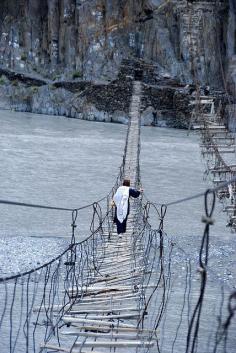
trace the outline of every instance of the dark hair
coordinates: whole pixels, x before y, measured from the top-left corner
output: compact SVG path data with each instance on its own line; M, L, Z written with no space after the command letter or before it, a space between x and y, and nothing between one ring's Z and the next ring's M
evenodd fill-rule
M128 179L124 179L123 184L123 186L125 186L129 187L130 185L130 180Z

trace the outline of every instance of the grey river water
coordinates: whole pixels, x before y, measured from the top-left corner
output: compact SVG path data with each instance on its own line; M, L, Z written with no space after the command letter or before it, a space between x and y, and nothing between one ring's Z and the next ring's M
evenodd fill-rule
M89 122L73 119L7 111L0 111L0 163L1 167L0 178L0 199L72 208L79 207L99 199L108 193L113 184L121 163L127 127L119 124ZM141 138L141 169L142 181L146 196L153 201L160 203L168 202L203 191L209 186L203 179L204 162L200 159L199 138L195 133L188 136L186 131L173 129L146 127L142 127ZM36 261L41 263L59 253L67 244L70 238L71 212L61 212L0 205L0 223L2 272L6 273L9 266L9 272L14 272L14 259L20 258L27 260L29 264ZM195 243L197 250L204 227L200 220L203 213L203 197L168 209L166 218L165 229L168 234L173 235L185 246L192 248ZM216 220L212 233L213 238L218 240L219 249L214 248L213 255L220 253L224 257L229 257L231 265L235 263L235 236L225 226L227 217L221 211L222 207L218 202L214 216ZM88 233L88 225L91 214L86 210L78 215L78 240L84 238ZM28 237L46 237L46 247L37 248L36 239ZM50 237L62 238L55 247ZM7 247L8 261L4 260Z
M97 123L65 118L6 111L0 111L0 199L69 208L77 208L101 198L109 192L118 173L122 158L127 127L119 124ZM141 172L143 188L148 199L158 203L165 203L204 191L210 185L203 180L204 162L200 159L199 138L197 134L187 135L187 131L150 127L143 127L141 133ZM53 211L0 205L0 274L6 275L28 269L48 261L68 246L71 233L71 212ZM164 224L166 232L188 253L197 259L204 226L200 218L204 214L203 197L185 203L168 208ZM226 215L221 212L222 207L218 202L213 216L216 221L211 231L210 262L215 271L219 285L210 286L211 293L210 300L214 302L222 282L235 286L236 244L235 237L226 226ZM77 240L84 239L89 232L89 221L91 217L91 211L85 210L79 214L77 219L78 229ZM183 295L181 273L184 268L178 261L178 250L174 249L173 255L180 272L175 292L172 296L173 307L180 305ZM179 317L173 317L179 311L167 313L171 325L163 331L165 340L169 340L169 332L176 332L176 327L170 326L178 323ZM154 226L159 223L154 214L150 221ZM206 323L202 327L207 329L208 321L206 315ZM6 344L2 341L2 348ZM231 347L235 346L232 340Z

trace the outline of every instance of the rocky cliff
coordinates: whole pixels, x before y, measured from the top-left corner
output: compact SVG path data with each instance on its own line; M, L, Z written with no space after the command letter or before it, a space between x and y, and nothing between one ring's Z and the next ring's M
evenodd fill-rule
M232 93L236 79L236 6L234 0L214 0L210 1L186 0L75 0L2 0L0 6L0 68L27 74L36 79L44 79L47 85L49 80L53 82L63 81L70 82L92 81L107 82L117 80L123 59L140 60L154 67L153 75L157 78L155 82L146 82L146 84L157 85L160 77L170 78L178 80L179 84L199 83L217 89L226 89L226 84ZM60 87L59 100L67 99L71 94L64 86L65 93ZM32 94L27 93L28 111L34 106ZM47 87L38 91L50 91L51 85ZM54 86L52 96L58 88ZM2 84L6 81L3 75ZM5 91L1 89L3 97Z

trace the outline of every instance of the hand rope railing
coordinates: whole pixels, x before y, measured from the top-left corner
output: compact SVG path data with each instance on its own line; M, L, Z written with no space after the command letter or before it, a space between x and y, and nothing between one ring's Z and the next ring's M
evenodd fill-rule
M47 342L51 337L56 336L59 341L57 329L61 322L61 318L69 309L75 300L79 300L86 292L86 287L92 280L87 278L90 271L90 265L97 267L98 254L94 257L95 252L94 248L99 242L102 246L103 241L101 227L102 221L100 221L99 227L85 240L79 243L73 243L61 254L47 263L29 271L19 274L1 279L1 297L5 304L1 312L0 331L3 337L2 344L4 341L4 330L10 331L10 343L6 342L5 346L10 348L10 352L19 351L23 346L26 352L37 352L40 342L38 336L40 327L44 327L45 331L44 342ZM22 310L19 327L17 329L18 320L13 320L16 314L15 309L18 313L18 307ZM24 297L28 301L21 308L19 301L22 302ZM33 308L37 313L34 323L32 322L33 312ZM72 233L75 229L75 218L73 219ZM99 212L94 211L96 217L100 217ZM93 240L96 233L96 242ZM102 255L99 255L101 261ZM89 261L92 257L93 261Z
M68 211L72 212L77 211L83 210L84 209L89 208L93 206L94 202L89 204L82 206L78 208L67 208L51 206L36 204L21 202L8 200L4 200L0 199L0 204L3 204L17 206L33 208L45 209L49 210ZM94 201L97 203L99 203L105 200L109 194L105 196L97 201Z
M146 301L145 311L150 308L152 318L149 317L148 323L152 322L153 332L149 339L156 335L159 327L158 336L157 351L161 353L162 349L173 352L177 349L189 353L193 353L205 351L209 352L233 352L236 309L236 290L219 279L209 262L209 246L210 242L209 233L210 227L214 223L212 219L215 202L215 189L209 189L204 192L193 197L205 196L205 214L202 219L205 225L203 236L199 245L198 260L185 252L176 242L168 237L164 231L164 221L167 204L161 205L154 203L148 202L143 205L143 218L145 225L140 236L146 239L146 249L150 249L144 254L151 260L145 271L152 270L147 280L149 284L154 280L156 284L151 292L144 288ZM159 228L154 231L149 223L149 216L151 207L155 211L160 222ZM202 330L203 322L207 322L208 331ZM178 200L178 202L187 202L190 198ZM179 248L182 255L175 258ZM213 301L211 298L212 292L217 294ZM196 282L196 273L200 278L200 283ZM144 328L144 316L140 322ZM176 201L168 204L171 206L177 203ZM211 194L213 200L208 200ZM168 326L164 325L168 321ZM182 283L178 284L176 280Z

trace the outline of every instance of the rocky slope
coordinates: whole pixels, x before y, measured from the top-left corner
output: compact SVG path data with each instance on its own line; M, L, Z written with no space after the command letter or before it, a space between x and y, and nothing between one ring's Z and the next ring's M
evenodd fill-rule
M3 84L0 85L0 95L2 98L0 108L5 109L9 107L17 111L24 111L55 115L64 115L68 117L97 121L110 122L127 123L133 82L137 69L142 73L143 88L142 109L142 124L183 128L187 128L189 123L190 114L189 103L191 96L188 89L177 80L169 78L164 78L155 74L155 68L140 62L127 60L123 60L117 78L111 82L79 81L60 81L50 82L43 80L36 79L29 75L16 74L6 70L1 69Z
M197 82L203 85L208 85L216 89L224 89L227 81L230 90L234 91L236 66L235 62L236 50L236 8L234 0L201 1L195 0L188 1L184 0L72 0L3 0L0 5L0 67L4 69L27 74L28 80L26 85L17 77L11 79L2 72L0 92L2 99L2 108L10 105L17 109L72 116L85 115L87 105L91 120L97 115L102 120L111 120L115 117L107 116L111 109L102 110L101 102L92 102L88 95L89 82L97 93L95 95L99 100L103 99L103 94L113 96L116 85L121 84L120 91L124 90L124 79L122 84L119 76L122 60L135 58L153 66L153 77L144 82L151 87L160 85L160 78L166 78L165 87L169 78L174 79L180 85ZM126 112L121 102L115 109L118 120L124 121ZM149 99L150 106L144 106L144 111L149 107L145 117L150 121L149 111L159 108L153 105L153 99ZM86 92L79 88L72 92L67 83L77 82L78 87L86 85ZM30 90L29 77L44 81L44 86L31 82ZM175 113L172 94L166 108L172 106ZM183 120L186 114L180 111ZM162 105L159 110L163 111ZM174 88L170 85L170 90Z

